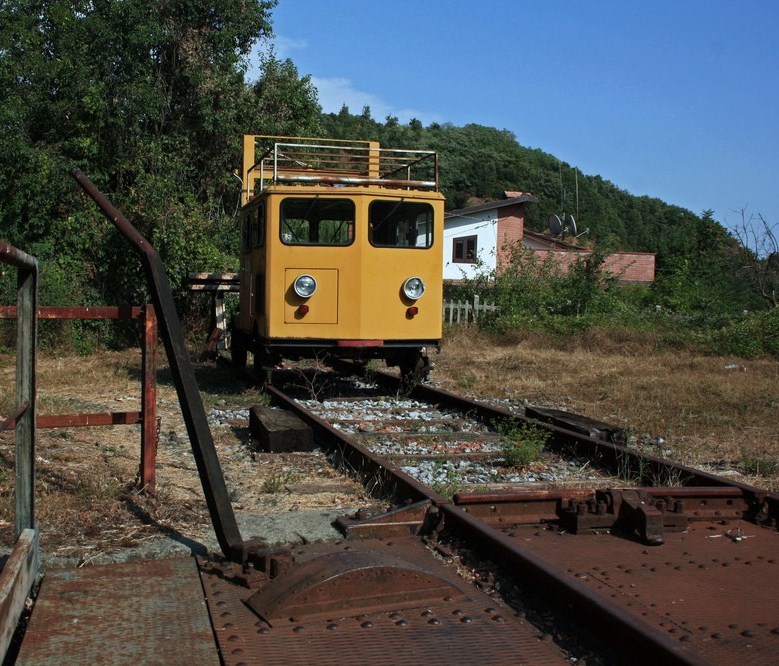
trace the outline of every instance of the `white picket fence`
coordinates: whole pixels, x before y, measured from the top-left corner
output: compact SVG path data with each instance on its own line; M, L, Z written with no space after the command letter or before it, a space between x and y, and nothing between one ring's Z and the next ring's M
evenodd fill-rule
M498 307L493 303L481 303L479 295L475 295L473 301L474 302L455 300L444 301L443 308L443 322L450 324L469 324L477 321L482 314L495 311Z

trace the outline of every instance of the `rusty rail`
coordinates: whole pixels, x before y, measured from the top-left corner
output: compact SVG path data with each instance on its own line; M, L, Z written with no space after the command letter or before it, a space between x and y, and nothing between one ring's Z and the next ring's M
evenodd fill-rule
M75 169L73 176L86 194L90 196L107 218L138 252L144 270L159 324L159 330L169 361L183 415L211 519L220 547L227 558L239 562L243 560L244 546L230 501L221 467L218 459L192 364L185 346L183 333L165 269L157 252L132 224L91 182L80 170Z
M679 485L690 486L738 488L754 506L767 505L773 517L779 520L779 496L747 484L722 477L658 457L645 454L633 449L544 421L531 418L424 384L416 384L410 393L411 397L468 413L487 423L506 421L535 426L550 431L551 437L546 446L551 450L589 458L618 475L626 476L649 485L659 485L654 481L666 477L675 479ZM390 390L397 391L400 387L400 380L396 376L374 371L371 375L375 381ZM365 370L348 361L340 360L333 366L360 375L364 374Z
M469 506L512 500L511 493L494 493L481 498L475 495L456 497L460 504L450 502L302 407L276 388L270 387L269 391L275 404L293 410L315 430L318 441L338 453L355 470L365 476L382 480L386 489L396 493L399 501L429 501L449 533L462 538L494 562L499 563L524 587L534 590L558 608L565 608L594 633L641 663L702 664L709 663L695 650L607 600L582 581L573 580L563 567L549 562L490 524L487 515L469 511ZM760 521L770 526L776 515L776 497L746 484L734 483L693 469L652 458L651 462L668 465L685 473L689 486L677 488L644 488L647 497L660 499L668 496L695 506L695 499L706 497L711 506L702 511L690 510L691 521L719 516L719 509L729 507L722 515L761 515ZM463 410L489 421L511 418L528 421L518 415L426 386L418 386L412 392L411 397ZM580 452L576 442L608 465L623 447L550 425L530 420L534 424L551 429L559 447ZM553 491L537 491L533 499L539 508L528 506L525 510L530 514L543 514L543 521L557 517L560 501ZM585 500L587 491L560 491L567 497ZM396 390L400 385L397 378L386 375L380 379ZM351 528L370 529L369 520L351 521ZM528 497L523 495L518 501L528 503ZM496 507L486 506L487 513Z
M481 552L510 569L514 577L546 598L551 599L554 606L561 608L575 609L575 617L597 634L606 634L623 649L635 651L637 661L648 663L702 665L708 662L678 643L631 616L620 612L584 584L572 585L565 572L525 549L515 541L449 502L439 507L448 529L478 546Z
M356 441L299 405L282 391L272 385L264 387L276 405L293 412L309 425L315 432L319 441L324 441L334 448L347 464L364 478L372 477L376 483L370 484L382 488L382 494L400 501L419 501L427 498L438 504L446 502L445 498L435 492L380 456L371 452Z

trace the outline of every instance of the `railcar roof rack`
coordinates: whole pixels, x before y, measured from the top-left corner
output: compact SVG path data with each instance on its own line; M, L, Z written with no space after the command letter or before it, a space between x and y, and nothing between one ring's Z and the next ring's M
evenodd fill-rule
M275 184L375 186L391 188L438 191L438 161L436 151L381 148L379 142L367 141L255 135L243 135L243 204L268 187Z

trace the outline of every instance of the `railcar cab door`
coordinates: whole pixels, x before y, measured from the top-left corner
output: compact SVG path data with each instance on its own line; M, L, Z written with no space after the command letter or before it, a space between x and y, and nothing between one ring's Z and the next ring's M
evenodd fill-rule
M265 249L266 241L266 205L264 199L248 204L242 211L241 238L240 307L240 328L248 332L262 330L265 314L264 293L265 295L264 280L266 265Z

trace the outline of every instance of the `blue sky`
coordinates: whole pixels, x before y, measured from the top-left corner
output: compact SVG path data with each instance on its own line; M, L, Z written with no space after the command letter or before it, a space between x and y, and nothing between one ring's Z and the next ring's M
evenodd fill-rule
M545 150L587 174L598 174L633 194L655 196L698 213L712 207L718 220L730 227L740 219L738 209L763 214L771 223L779 220L779 5L771 1L676 0L620 1L419 0L281 0L273 13L276 54L293 60L301 75L312 75L324 111L338 111L344 102L356 114L367 104L378 121L392 113L404 122L415 116L426 125L432 122L475 123L512 131L522 145Z

